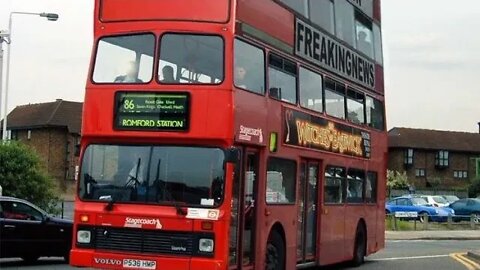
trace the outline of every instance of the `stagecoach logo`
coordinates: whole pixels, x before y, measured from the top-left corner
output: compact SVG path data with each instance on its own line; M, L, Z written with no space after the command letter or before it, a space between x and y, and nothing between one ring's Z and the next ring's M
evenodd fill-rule
M142 228L143 225L155 225L155 228L158 229L162 229L162 224L161 224L159 219L138 218L136 218L126 217L124 227L138 228Z
M258 137L259 143L263 143L263 136L262 129L258 128L254 128L246 127L242 125L240 125L240 130L239 139L241 140L250 141L252 140L252 136Z
M117 259L98 258L94 258L94 262L97 264L110 265L122 265L122 261Z

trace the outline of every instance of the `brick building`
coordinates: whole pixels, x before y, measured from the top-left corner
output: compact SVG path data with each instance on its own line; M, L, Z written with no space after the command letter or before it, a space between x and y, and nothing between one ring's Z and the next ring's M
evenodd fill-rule
M409 181L414 183L415 187L422 189L427 188L448 189L463 188L468 186L472 180L480 176L480 133L471 133L420 129L402 128L394 128L389 131L389 159L388 166L389 170L395 170L401 172L406 171Z
M8 115L7 130L11 139L20 141L25 144L31 146L39 155L48 174L56 179L60 188L65 192L70 193L74 184L75 168L78 162L78 158L75 154L75 147L80 141L81 118L82 110L82 103L62 100L58 99L54 102L18 106Z

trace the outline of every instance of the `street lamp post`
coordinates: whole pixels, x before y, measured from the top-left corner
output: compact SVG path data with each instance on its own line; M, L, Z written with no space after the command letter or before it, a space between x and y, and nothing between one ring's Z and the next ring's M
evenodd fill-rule
M1 34L2 40L8 40L7 62L6 69L6 79L5 88L4 109L4 113L2 134L2 138L4 142L7 140L7 125L8 103L9 77L11 49L12 49L11 43L12 37L11 39L12 27L12 19L13 15L33 15L47 18L47 20L51 21L55 21L59 19L59 15L54 13L49 13L41 12L43 13L21 12L10 12L8 30L4 39ZM0 102L1 100L1 92L2 86L1 88L2 81L1 72L3 67L3 52L1 47L3 42L0 42L0 64L2 67L0 67ZM0 33L4 33L1 30Z
M1 30L0 31L0 115L1 117L2 99L3 79L3 58L4 54L3 47L3 43L9 43L9 33L5 31Z

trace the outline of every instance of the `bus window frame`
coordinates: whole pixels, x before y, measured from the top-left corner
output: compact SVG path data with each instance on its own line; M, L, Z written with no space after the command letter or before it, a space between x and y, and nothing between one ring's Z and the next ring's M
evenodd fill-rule
M272 155L267 158L265 165L266 165L265 176L264 187L265 193L261 195L259 193L259 196L264 196L265 201L265 205L270 206L285 206L290 205L288 206L296 205L297 203L298 195L297 197L298 186L297 188L298 181L297 176L298 178L298 170L299 168L298 163L296 159L287 158L280 156L272 156ZM269 202L267 201L268 179L268 165L271 159L281 160L284 161L293 162L294 166L295 166L294 170L293 185L294 189L292 193L294 197L292 202L275 203ZM285 194L285 198L286 196L286 192Z
M339 121L347 123L347 95L346 97L347 89L347 84L333 76L324 76L323 85L323 96L324 110L323 110L325 114L338 120ZM335 94L341 95L343 98L343 118L336 115L331 114L327 112L327 105L326 92L327 90ZM333 88L335 89L327 88L327 83L333 83L335 87ZM338 84L339 85L343 87L343 92L339 91L337 88Z
M363 126L369 126L367 125L366 114L366 100L367 96L365 92L358 89L351 85L346 85L345 97L346 103L346 116L345 121L346 121L352 124ZM363 115L362 121L358 123L351 119L350 120L349 113L350 113L348 103L349 103L349 99L362 105L363 109L362 111ZM363 102L358 102L353 96L352 98L352 94L356 95L360 95L364 98L362 98Z
M298 70L298 76L297 81L298 79L297 85L298 91L297 89L298 102L298 106L303 109L307 110L314 113L321 114L325 113L325 104L324 91L324 87L325 75L316 71L308 66L307 66L302 63L297 62ZM318 111L307 107L302 105L301 104L302 93L301 91L301 87L300 70L303 69L307 71L308 71L320 76L321 80L320 89L322 101L321 103L322 105L322 110Z
M387 126L386 121L386 119L385 100L381 100L371 93L365 93L365 126L372 130L383 132L386 131ZM372 123L368 123L367 111L368 109L367 98L371 98L374 102L376 101L380 103L382 112L381 114L382 120L382 128L378 128L373 125Z
M256 92L252 90L240 87L235 84L234 73L235 67L235 63L233 63L233 67L231 71L232 79L232 84L237 88L250 93L265 97L267 93L267 89L266 88L268 76L267 73L267 57L268 53L272 50L268 50L268 47L262 47L259 45L241 36L236 35L233 39L233 43L236 39L262 51L263 55L263 68L264 72L263 81L263 86L264 88L263 93ZM235 51L233 48L233 59L235 59Z
M323 191L321 195L322 197L322 203L327 206L343 206L347 204L346 199L346 187L347 175L348 167L344 165L328 164L326 164L323 170L323 176L322 191ZM343 169L344 169L345 176L340 179L342 179L341 188L342 193L341 196L341 202L328 202L324 199L326 198L325 193L325 187L327 175L326 177L325 174L326 173L328 168ZM338 177L334 176L333 178L339 179L341 177Z
M181 85L186 86L184 85L205 86L220 86L225 83L226 79L226 41L223 35L216 33L210 33L188 32L183 32L168 31L161 33L158 37L157 48L155 52L157 56L154 60L155 64L154 65L156 71L153 75L155 80L157 84L162 85ZM223 79L218 83L180 83L178 77L176 83L162 83L159 78L161 55L161 43L164 36L169 34L172 35L183 35L206 36L213 36L220 37L222 41L222 65L223 63L222 71Z
M345 188L345 204L350 205L359 205L366 204L366 198L365 194L366 186L366 180L367 174L366 170L362 169L359 169L355 167L349 167L346 169ZM359 201L357 197L349 197L348 195L349 181L350 179L348 178L349 174L350 171L357 172L362 172L363 174L362 184L361 197ZM351 198L350 200L348 199Z
M365 176L364 195L364 203L368 205L376 205L379 200L378 199L378 173L377 171L367 170L365 172ZM375 188L372 188L372 196L369 198L367 198L366 192L367 184L367 180L369 176L369 174L375 175ZM373 185L371 181L371 183L371 188Z
M136 83L138 82L119 83L113 82L115 81L109 82L96 82L93 78L95 71L97 60L99 45L100 41L105 38L115 37L119 37L145 35L153 35L154 40L153 53L152 57L155 61L157 52L156 48L158 46L157 42L156 33L149 31L144 31L146 32L130 33L132 32L126 33L122 33L111 35L107 35L99 37L95 42L95 45L92 57L94 57L90 66L91 67L88 77L91 84L98 85L143 85L150 84L154 79L153 77L155 73L157 67L154 61L152 63L152 73L148 82Z
M288 104L294 106L299 106L299 61L295 59L293 61L291 57L287 57L274 50L269 50L267 60L265 64L265 75L269 79L265 82L268 86L265 92L268 92L268 98ZM270 68L282 73L293 76L295 79L295 88L294 92L295 96L295 102L292 102L286 99L279 98L275 98L270 92ZM270 60L272 56L278 58L282 59L282 68L270 64ZM292 73L284 69L285 61L291 62L295 67L295 74Z

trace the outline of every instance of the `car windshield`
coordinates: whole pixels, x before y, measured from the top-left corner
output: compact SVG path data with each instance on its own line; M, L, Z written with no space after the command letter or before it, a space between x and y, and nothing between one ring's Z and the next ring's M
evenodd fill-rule
M412 201L413 205L427 205L428 203L425 199L421 198L412 198Z
M432 198L434 202L443 204L447 204L448 203L443 197L437 196L433 196Z
M198 205L208 207L218 206L223 199L224 187L224 163L225 159L224 150L217 148L187 147L173 146L134 146L112 145L89 145L86 150L82 162L79 191L80 198L87 200L124 202L141 203L175 204Z

